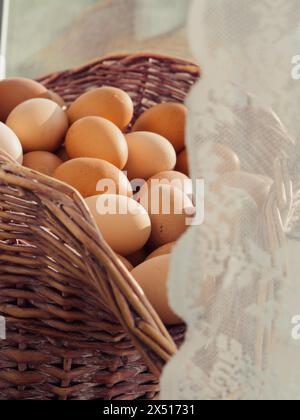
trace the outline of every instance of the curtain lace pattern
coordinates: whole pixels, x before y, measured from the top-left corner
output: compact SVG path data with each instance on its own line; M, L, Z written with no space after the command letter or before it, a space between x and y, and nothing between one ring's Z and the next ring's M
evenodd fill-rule
M191 226L178 243L173 254L169 283L169 296L172 306L188 326L186 340L178 353L165 369L162 379L162 400L300 400L299 382L300 378L300 343L292 337L292 318L300 313L300 290L297 275L299 247L299 185L300 82L293 77L296 56L300 54L300 6L297 0L194 0L191 7L188 25L190 47L203 70L203 77L193 89L186 102L189 112L187 131L187 144L192 179L205 179L205 221L201 226ZM253 185L236 172L238 188L218 184L220 159L215 150L216 143L228 146L239 156L242 170L258 177L268 186L266 195L263 191L253 193Z

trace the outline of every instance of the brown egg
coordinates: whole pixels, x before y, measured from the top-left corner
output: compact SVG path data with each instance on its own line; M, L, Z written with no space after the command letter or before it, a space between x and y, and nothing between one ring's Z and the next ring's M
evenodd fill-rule
M22 164L23 158L23 152L21 144L18 138L15 134L11 129L1 122L0 123L0 150L4 150L9 155L19 163Z
M188 154L186 149L185 149L177 156L177 160L176 171L180 172L188 176L189 176L190 172L188 158Z
M80 158L70 160L64 163L54 172L53 176L57 179L75 188L84 197L91 197L109 192L123 195L131 197L133 195L131 186L126 176L118 168L107 162L99 159L87 158Z
M126 128L130 122L133 116L134 108L133 103L129 95L125 92L117 88L111 87L104 87L95 89L88 92L79 97L70 107L68 111L68 114L71 124L84 117L89 116L98 116L109 120L122 130Z
M13 110L15 108L23 102L35 98L48 98L48 92L46 88L38 82L29 79L23 78L11 78L0 81L0 120L5 122L9 115Z
M66 105L64 99L59 95L55 92L51 90L48 90L48 99L52 100L53 101L59 105L60 107L64 108Z
M157 257L145 262L137 267L131 273L144 292L146 296L162 320L167 325L178 325L182 323L182 320L174 312L169 305L168 292L168 278L170 266L170 256L168 255Z
M164 171L171 171L174 169L176 162L176 154L170 142L163 137L154 133L144 132L135 132L137 133L132 133L125 136L127 141L129 153L128 161L125 170L128 174L129 180L138 179L147 180L157 173Z
M145 245L149 238L151 231L151 224L150 219L145 209L137 202L130 198L123 196L104 194L105 195L90 197L85 200L105 240L112 249L117 253L125 257L141 249Z
M175 171L168 171L164 172L161 172L155 175L148 180L142 187L140 191L136 196L137 201L141 195L143 195L147 188L149 189L153 186L159 185L170 185L180 190L185 194L192 199L193 195L193 187L192 180L182 173Z
M142 114L136 122L133 128L133 131L148 131L156 133L168 139L172 144L177 153L183 150L185 146L185 129L187 113L187 109L184 105L177 103L164 103L153 107Z
M52 176L55 171L59 166L63 164L63 161L56 155L49 152L41 151L37 151L33 152L30 152L24 155L23 166L24 166L33 170L39 172L48 176Z
M216 184L216 188L222 184L232 188L242 189L248 193L255 201L260 210L264 205L268 197L273 181L266 177L264 178L258 175L240 171L230 172L226 173L220 177Z
M133 270L134 266L124 257L120 255L116 254L119 259L129 272L131 272Z
M64 146L62 147L57 151L56 155L64 162L68 161L69 159L70 161L70 157L68 155L66 150Z
M169 243L177 241L186 230L188 226L187 222L194 212L194 207L190 199L179 190L168 185L159 185L161 186L151 188L147 194L142 195L140 203L143 205L148 212L151 220L152 227L152 231L150 239L150 246L156 248Z
M128 147L124 135L118 127L108 120L98 117L86 117L77 121L72 125L67 134L65 145L68 155L72 158L87 157L96 158L108 161L120 169L124 168L128 159Z
M153 252L147 257L146 261L147 261L153 258L165 255L167 255L171 254L176 244L176 242L172 242L172 243L167 244L160 247Z
M213 159L217 161L212 165L212 170L219 175L225 174L227 172L239 171L241 168L240 160L236 153L232 149L225 145L218 143L212 143L214 144L207 143L203 143L199 148L198 154L202 151L204 156L207 156L207 159ZM206 177L206 168L203 168L201 176L205 179ZM198 175L201 171L201 168L197 167Z
M63 140L68 128L68 121L65 112L55 103L47 99L31 99L17 106L10 114L7 120L7 125L13 130L20 140L23 148L24 152L39 151L46 151L53 152L59 148Z

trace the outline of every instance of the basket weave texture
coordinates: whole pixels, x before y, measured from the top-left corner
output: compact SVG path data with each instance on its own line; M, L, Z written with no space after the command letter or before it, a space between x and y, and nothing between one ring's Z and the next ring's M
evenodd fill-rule
M184 326L173 327L169 333L131 276L104 241L81 197L72 188L16 164L2 151L0 157L0 315L6 319L6 340L0 340L0 399L84 400L97 399L155 399L159 393L158 379L164 365L176 351L175 342L180 343L184 335ZM132 96L135 106L135 119L146 109L157 103L174 101L183 102L192 85L198 80L201 71L195 64L178 59L148 54L126 55L122 54L102 58L80 68L50 75L39 80L58 93L69 103L88 90L105 85L122 88Z

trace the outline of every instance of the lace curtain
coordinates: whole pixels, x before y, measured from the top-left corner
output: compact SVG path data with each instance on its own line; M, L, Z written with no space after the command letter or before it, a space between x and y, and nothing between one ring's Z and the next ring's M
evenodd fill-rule
M194 0L191 7L188 25L190 47L203 70L203 77L190 94L187 103L189 114L187 133L187 144L193 181L205 178L205 222L200 226L192 226L178 244L173 255L169 286L169 294L172 306L188 325L186 341L177 355L166 368L162 380L162 400L300 400L300 344L292 334L292 319L300 313L299 260L299 138L300 81L295 80L297 57L300 53L300 5L298 0ZM234 172L234 182L220 182L220 176L232 168L224 166L223 157L217 151L220 144L229 147L239 156L242 172Z

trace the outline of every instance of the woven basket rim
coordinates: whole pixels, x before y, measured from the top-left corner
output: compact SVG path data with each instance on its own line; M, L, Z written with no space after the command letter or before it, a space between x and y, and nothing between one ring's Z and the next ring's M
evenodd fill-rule
M112 274L121 276L131 290L131 292L141 304L145 310L145 314L146 318L151 319L153 327L159 331L163 340L164 340L169 352L169 357L176 352L176 346L161 319L138 285L135 279L125 266L119 260L116 254L109 246L104 239L99 228L84 199L77 190L71 186L52 177L40 173L31 169L24 167L12 158L4 151L0 148L0 165L4 170L19 169L23 173L18 175L20 178L28 176L32 181L33 177L41 187L44 183L48 189L52 189L72 199L77 206L80 206L87 223L88 223L97 235L97 241L99 248L103 254L109 266L110 276ZM134 336L131 333L131 338L137 349L142 355L148 364L153 374L159 379L160 371L151 361L146 353L142 350ZM120 319L111 307L112 314L118 318L125 330L128 330L128 325Z
M57 74L63 74L66 72L70 72L75 73L92 66L104 61L117 60L124 60L125 63L134 62L134 61L142 58L146 59L150 59L165 60L171 62L177 61L179 65L186 67L194 68L194 73L200 77L201 71L201 67L196 63L192 60L181 57L180 56L157 53L155 53L148 51L140 51L135 53L123 51L121 52L111 53L103 55L87 61L81 65L75 66L57 71L51 72L38 77L37 80L43 80L53 76Z

